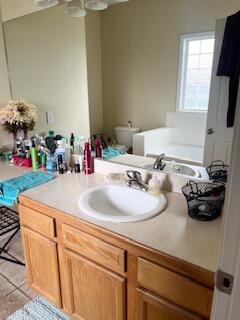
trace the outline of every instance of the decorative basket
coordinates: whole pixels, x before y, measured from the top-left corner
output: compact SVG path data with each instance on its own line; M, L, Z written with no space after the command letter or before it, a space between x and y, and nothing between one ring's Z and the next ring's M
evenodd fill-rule
M201 182L197 183L193 181L189 181L182 189L182 191L187 201L188 207L188 214L193 218L202 221L209 221L215 219L221 215L221 210L224 203L225 195L225 184L217 182L218 183L212 182Z
M216 160L211 163L211 165L206 168L207 172L209 176L209 179L215 182L227 182L228 174L229 170L229 166L224 164L224 162L220 160Z

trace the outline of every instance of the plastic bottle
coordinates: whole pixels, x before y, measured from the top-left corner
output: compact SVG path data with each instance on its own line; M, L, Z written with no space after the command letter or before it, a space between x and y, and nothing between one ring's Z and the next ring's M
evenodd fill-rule
M63 174L65 170L64 169L63 158L61 154L59 154L57 159L58 163L58 168L59 174Z
M74 144L75 138L73 133L71 133L70 142L70 148L72 154L74 151Z
M87 142L85 142L84 149L84 170L85 174L91 174L93 172L92 167L92 160L90 148L90 144Z
M156 177L158 176L153 175L153 176L149 181L149 185L148 183L149 189L149 193L151 193L153 195L160 195L161 193L161 181Z
M63 138L62 140L58 140L57 143L57 149L55 151L55 156L57 160L60 154L61 155L62 163L62 164L64 171L67 171L67 167L68 155L66 153L65 142ZM70 161L70 156L69 159ZM58 164L58 161L57 162Z
M98 158L102 158L102 146L100 138L99 140L98 138L95 142L95 157Z
M38 170L38 151L35 143L33 139L32 142L31 153L32 167L34 171Z
M79 153L83 155L84 153L85 139L83 136L81 136L79 142Z

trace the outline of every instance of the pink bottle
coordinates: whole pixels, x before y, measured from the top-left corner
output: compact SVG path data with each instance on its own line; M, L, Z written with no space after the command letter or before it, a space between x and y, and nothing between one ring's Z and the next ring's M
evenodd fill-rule
M99 140L98 138L95 142L95 154L96 158L102 158L102 146L100 138Z
M84 147L84 170L85 174L89 174L93 173L92 166L92 160L90 148L90 144L87 142L85 142Z

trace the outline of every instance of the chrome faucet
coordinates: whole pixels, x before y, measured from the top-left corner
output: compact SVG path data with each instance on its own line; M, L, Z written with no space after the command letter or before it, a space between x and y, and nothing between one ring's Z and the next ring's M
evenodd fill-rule
M140 173L141 172L129 170L126 172L128 177L127 184L128 188L129 187L143 191L148 191L148 185L143 182L142 177Z
M155 162L153 166L154 169L157 170L163 170L166 165L167 164L163 162L163 159L165 155L163 152L162 154L157 157Z

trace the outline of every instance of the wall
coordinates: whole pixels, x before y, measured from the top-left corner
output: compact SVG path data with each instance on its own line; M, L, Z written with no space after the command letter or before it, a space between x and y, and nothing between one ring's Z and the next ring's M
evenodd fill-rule
M176 111L176 97L179 45L179 35L186 33L214 30L216 19L225 17L239 10L239 0L173 0L169 1L159 0L132 0L121 5L113 6L101 14L102 40L103 76L104 122L105 133L112 134L114 126L121 124L127 124L128 120L132 120L134 125L139 126L144 130L164 126L166 111Z
M100 15L100 14L96 12L89 11L85 19L86 40L87 60L88 84L89 111L90 115L90 130L91 134L95 133L102 133L103 129L103 108L102 85L102 66L101 43Z
M8 70L5 51L5 46L4 41L2 24L1 19L1 9L0 12L0 108L8 102L11 98L10 85L9 86ZM11 142L11 136L0 126L0 147Z
M65 6L59 6L12 20L5 23L6 43L13 94L13 99L24 99L38 106L39 117L35 131L41 132L53 129L57 132L69 137L71 132L88 137L90 133L89 108L87 74L87 61L85 27L85 20L72 18L64 13ZM46 111L53 111L55 117L53 125L47 124L46 119Z

